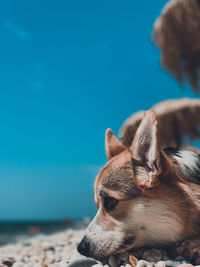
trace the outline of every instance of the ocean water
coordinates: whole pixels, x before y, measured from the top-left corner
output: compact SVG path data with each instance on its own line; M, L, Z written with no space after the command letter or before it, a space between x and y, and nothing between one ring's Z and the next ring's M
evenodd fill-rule
M148 109L156 103L170 98L197 97L187 85L181 88L178 84L160 65L160 54L157 48L151 43L151 36L153 25L167 0L147 1L117 0L113 1L69 0L52 1L44 0L7 0L0 2L0 115L0 221L43 221L60 220L65 217L75 218L92 217L96 211L93 194L94 179L106 161L104 145L105 130L110 127L116 135L125 119L133 113L141 110ZM9 237L11 231L16 238L15 232L20 225L8 224L1 224L0 238L4 244ZM38 228L32 228L33 232L37 232ZM26 226L22 232L27 234ZM51 226L45 225L47 230Z
M85 218L81 220L71 220L67 219L62 221L32 221L26 222L28 221L20 222L0 222L0 246L2 246L8 244L20 242L26 242L26 239L36 236L41 235L47 235L52 234L58 232L65 231L69 229L85 229L90 221L90 218L85 217L87 218Z

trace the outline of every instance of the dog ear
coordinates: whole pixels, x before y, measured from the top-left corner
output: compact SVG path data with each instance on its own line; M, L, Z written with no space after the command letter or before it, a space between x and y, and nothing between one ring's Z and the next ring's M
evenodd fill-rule
M158 182L158 176L161 172L160 157L160 150L158 145L157 130L157 123L155 111L151 110L146 112L144 117L140 125L137 130L132 144L130 148L133 160L133 164L135 167L135 177L139 186L143 187L150 188L154 187ZM134 163L135 160L135 165Z
M121 143L116 137L110 128L106 130L105 147L107 158L109 160L113 157L117 155L125 150L125 148Z

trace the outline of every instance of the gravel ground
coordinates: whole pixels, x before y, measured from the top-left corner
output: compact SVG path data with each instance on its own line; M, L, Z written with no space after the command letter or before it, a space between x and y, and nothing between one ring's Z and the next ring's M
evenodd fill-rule
M83 230L67 230L67 231L47 236L43 235L32 238L20 243L7 245L0 248L0 266L25 267L33 267L62 266L66 266L66 264L78 258L82 257L76 250L77 245L81 238L83 234Z
M4 266L13 267L63 267L77 259L81 259L84 261L85 257L81 256L76 250L77 245L83 235L83 230L67 230L67 231L47 236L38 236L20 243L7 245L0 248L0 267L6 267ZM174 258L170 257L167 251L160 249L140 249L136 251L127 252L117 256L111 256L104 262L104 266L119 267L119 266L128 267L155 267L177 267L181 264L186 264L189 266L187 261L181 257ZM99 263L93 266L96 267L102 267L103 263Z

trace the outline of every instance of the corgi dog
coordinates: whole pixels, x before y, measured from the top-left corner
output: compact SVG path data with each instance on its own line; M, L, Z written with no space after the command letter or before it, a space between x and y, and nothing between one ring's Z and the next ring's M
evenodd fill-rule
M177 242L200 234L200 158L199 151L195 149L173 148L172 147L161 149L158 138L157 123L156 114L154 110L150 110L144 113L144 117L138 127L130 146L126 147L117 139L111 129L106 130L106 143L105 148L108 161L96 178L94 189L95 199L98 209L96 215L87 228L84 236L77 248L78 252L83 255L92 257L99 260L110 255L118 254L133 248L148 246L153 247L167 246Z
M96 216L89 225L82 240L78 246L78 250L81 254L95 258L100 260L112 254L118 254L133 248L148 246L154 247L167 246L189 238L189 241L182 242L183 246L180 250L190 249L191 257L199 258L198 265L200 264L200 237L197 238L200 232L200 150L184 146L184 137L186 133L193 139L200 136L200 100L181 99L167 102L156 105L154 110L135 114L126 121L122 130L121 143L109 128L106 132L106 152L108 161L97 177L95 183L95 199L98 209ZM166 5L159 18L155 22L153 34L153 40L161 52L161 63L179 83L188 82L195 93L200 92L200 30L200 5L198 0L170 0ZM157 120L160 128L157 132Z

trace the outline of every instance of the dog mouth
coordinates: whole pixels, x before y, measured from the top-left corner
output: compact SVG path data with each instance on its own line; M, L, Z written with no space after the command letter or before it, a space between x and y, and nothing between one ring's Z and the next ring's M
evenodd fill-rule
M110 251L110 253L108 253L104 254L104 251L93 251L92 255L89 255L92 257L100 261L106 262L109 257L109 256L113 255L117 255L129 250L134 246L135 238L135 236L133 236L129 235L131 236L126 236L119 247L114 251Z
M108 259L109 256L113 255L117 255L129 250L133 247L136 239L135 236L131 235L126 235L121 241L118 245L114 242L110 242L110 246L107 246L107 249L104 247L99 246L98 243L91 242L91 239L90 242L87 238L83 238L79 245L77 249L80 254L91 257L95 259L100 261Z
M136 238L135 236L131 235L127 236L124 239L124 240L117 250L116 253L112 253L115 254L116 256L116 254L120 254L131 249L134 245Z
M123 243L118 247L118 249L109 253L104 254L104 252L102 251L93 251L93 252L90 256L95 259L101 261L107 265L108 259L111 255L118 255L129 250L134 246L135 238L134 236L129 236L125 238Z

